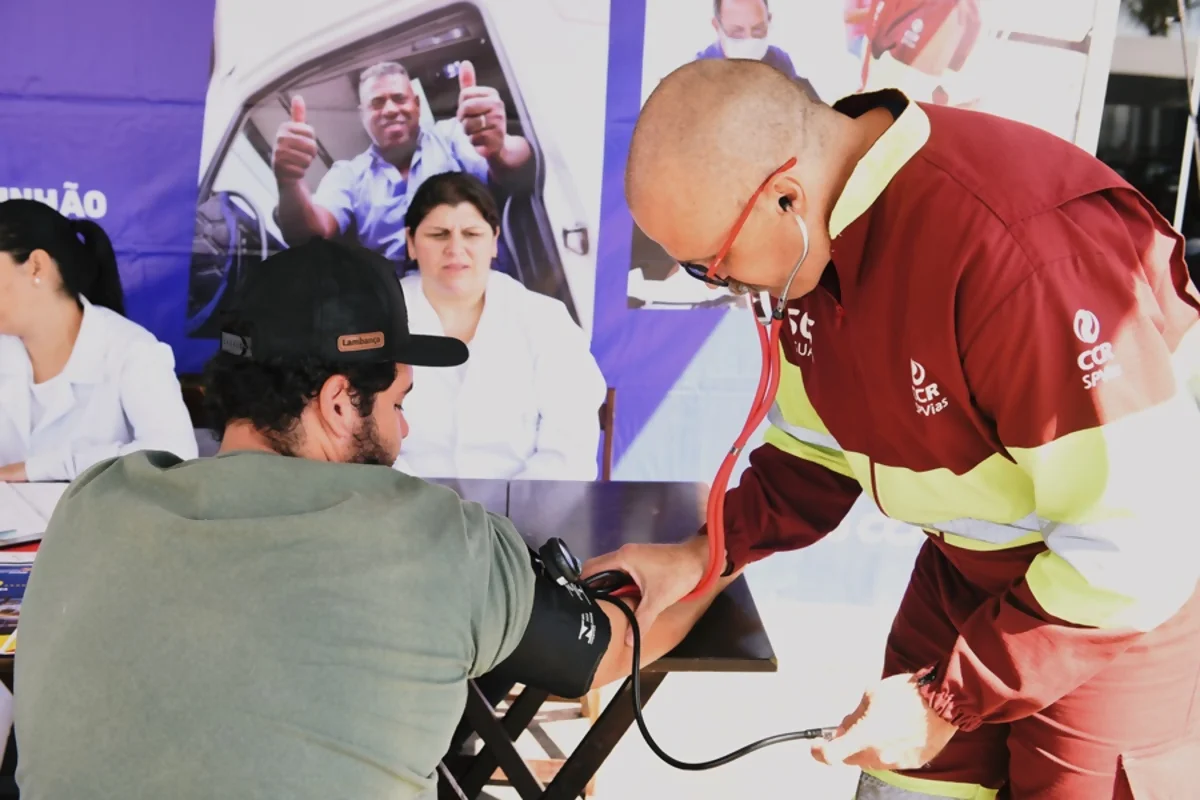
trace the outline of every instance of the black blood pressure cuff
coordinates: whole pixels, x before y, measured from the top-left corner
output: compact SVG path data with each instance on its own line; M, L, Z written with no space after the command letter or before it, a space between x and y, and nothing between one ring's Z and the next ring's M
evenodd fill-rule
M548 573L538 556L531 552L535 578L532 610L524 633L515 650L491 673L566 698L580 698L590 690L598 667L608 648L612 634L609 618L595 600L588 597L580 585L573 583L561 584Z

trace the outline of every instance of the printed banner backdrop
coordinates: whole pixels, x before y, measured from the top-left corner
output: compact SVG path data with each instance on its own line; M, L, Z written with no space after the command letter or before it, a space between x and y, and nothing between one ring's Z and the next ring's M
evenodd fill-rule
M531 157L523 176L492 184L505 214L498 268L561 302L586 332L609 385L618 389L615 442L618 479L707 480L741 426L759 373L758 347L751 316L730 297L697 288L660 248L635 228L624 202L622 181L628 142L639 108L660 78L695 57L764 57L826 101L866 88L896 85L920 100L962 105L1031 122L1090 149L1094 146L1115 26L1117 0L1059 0L1052 13L1031 0L816 0L788 3L726 0L719 25L711 3L664 0L190 0L167 4L133 0L87 5L52 0L34 4L0 3L0 29L17 32L0 52L0 197L36 197L68 214L97 219L116 243L131 316L174 347L180 372L197 372L215 348L216 322L238 282L265 256L286 247L294 221L280 199L308 193L336 208L342 234L385 253L405 269L401 211L423 176L450 168L479 169L457 116L460 87L487 87L502 101L508 133L528 141ZM402 196L381 194L369 160L371 122L364 73L387 91L376 64L402 63L418 96L421 129L438 132L414 162ZM282 187L271 166L281 130L296 121L312 128L317 154L299 184Z

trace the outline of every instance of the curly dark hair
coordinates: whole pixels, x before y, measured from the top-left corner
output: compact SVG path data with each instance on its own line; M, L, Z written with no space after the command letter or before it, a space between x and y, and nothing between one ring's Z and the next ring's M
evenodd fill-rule
M333 365L314 358L276 360L257 362L219 351L206 365L203 377L205 408L210 423L219 439L229 422L245 420L266 436L280 453L295 454L295 430L303 411L314 399L329 378L335 375L343 375L350 382L354 407L364 417L372 413L377 394L391 386L396 377L396 365L391 363L372 363L353 365Z

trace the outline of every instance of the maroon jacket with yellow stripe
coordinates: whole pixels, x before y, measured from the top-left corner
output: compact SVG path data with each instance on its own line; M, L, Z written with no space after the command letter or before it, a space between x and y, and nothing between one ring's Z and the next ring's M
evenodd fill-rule
M781 344L785 367L766 439L726 502L727 552L736 568L776 551L808 546L835 528L864 490L887 516L918 525L955 549L954 563L970 580L973 565L1020 554L1029 561L1022 577L958 624L959 640L939 665L928 698L963 729L1025 717L1054 703L1179 609L1195 590L1200 567L1194 548L1195 496L1200 488L1200 297L1186 274L1182 240L1144 198L1111 170L1074 145L1033 127L979 113L917 104L890 90L846 99L837 108L853 116L884 104L898 119L858 165L832 215L833 255L817 289L790 305Z

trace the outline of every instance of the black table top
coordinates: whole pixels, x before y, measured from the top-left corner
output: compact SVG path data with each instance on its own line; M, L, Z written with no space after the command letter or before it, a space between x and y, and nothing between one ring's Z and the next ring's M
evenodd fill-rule
M508 516L526 540L535 548L549 538L558 536L580 560L618 549L624 542L671 543L695 536L703 520L704 489L699 484L643 482L512 481L508 485ZM772 672L777 670L777 659L744 576L737 579L721 594L679 647L647 669L651 671L709 671Z
M480 503L487 511L497 514L507 516L508 506L509 482L502 480L472 479L442 479L431 479L427 482L447 487L454 491L465 500Z
M624 542L665 543L681 541L695 535L703 519L703 489L699 484L644 482L522 481L441 479L432 482L454 489L463 499L478 502L490 511L508 516L529 544L536 549L548 538L559 536L580 560L618 549ZM647 669L651 671L697 671L774 672L777 668L776 656L744 576L730 585L678 647ZM0 657L0 682L12 687L12 657Z

